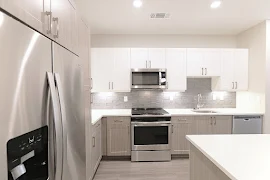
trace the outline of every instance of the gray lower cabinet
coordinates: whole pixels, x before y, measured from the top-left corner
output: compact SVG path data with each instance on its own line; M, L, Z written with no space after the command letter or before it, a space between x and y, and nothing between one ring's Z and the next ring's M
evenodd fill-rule
M94 124L92 128L93 128L92 139L92 151L91 156L92 154L91 164L91 168L93 171L93 177L99 165L100 161L102 157L102 144L101 129L101 120L98 121L98 122Z
M130 117L108 117L107 120L107 156L130 156L131 154L131 147L130 128Z
M186 138L186 135L189 135L196 134L196 124L194 120L194 117L190 116L186 116L188 117L172 117L172 138L171 145L172 151L171 151L173 155L182 154L189 154L189 143Z
M197 127L197 134L231 134L232 132L232 116L197 116L193 119L196 121Z

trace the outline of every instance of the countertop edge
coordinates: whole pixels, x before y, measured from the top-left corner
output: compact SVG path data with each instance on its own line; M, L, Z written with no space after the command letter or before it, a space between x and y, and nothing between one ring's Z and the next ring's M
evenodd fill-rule
M193 141L190 137L195 136L197 135L187 135L186 138L190 143L194 146L203 154L213 163L223 172L232 180L237 180L236 177L235 177L230 173L223 167L214 159L206 152Z

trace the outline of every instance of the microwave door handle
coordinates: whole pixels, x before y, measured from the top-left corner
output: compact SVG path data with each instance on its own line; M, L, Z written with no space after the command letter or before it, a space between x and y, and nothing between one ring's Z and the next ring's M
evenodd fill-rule
M56 171L52 174L54 174L55 180L60 180L62 179L63 161L63 149L62 138L63 134L62 131L62 127L59 110L60 110L59 103L56 91L55 83L53 75L51 72L47 72L47 79L48 81L51 98L53 113L53 117L55 136L55 159L54 157L55 162L54 164L55 166L53 171Z

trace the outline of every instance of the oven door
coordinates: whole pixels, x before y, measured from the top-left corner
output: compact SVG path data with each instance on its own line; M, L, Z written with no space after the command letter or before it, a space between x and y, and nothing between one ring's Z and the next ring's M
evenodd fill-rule
M169 122L132 122L131 124L132 150L134 151L138 151L143 150L141 151L154 150L170 150L171 148L170 143L171 145L171 123Z

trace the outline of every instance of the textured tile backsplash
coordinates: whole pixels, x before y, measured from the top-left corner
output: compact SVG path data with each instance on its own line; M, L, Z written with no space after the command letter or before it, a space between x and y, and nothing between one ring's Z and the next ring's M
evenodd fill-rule
M202 104L204 104L203 108L236 108L236 93L226 92L211 92L211 78L199 79L192 79L187 80L187 91L182 93L176 92L166 92L154 90L137 90L127 93L93 93L93 98L92 109L127 109L139 107L144 108L157 108L157 107L174 109L189 108L194 108L197 103L197 96L200 92L202 95ZM124 96L128 96L128 102L124 102ZM213 100L215 96L216 100Z

